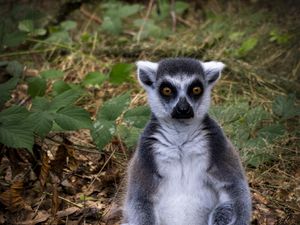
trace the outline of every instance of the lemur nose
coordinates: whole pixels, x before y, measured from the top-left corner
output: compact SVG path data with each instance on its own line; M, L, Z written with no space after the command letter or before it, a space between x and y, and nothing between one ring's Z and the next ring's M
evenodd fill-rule
M187 101L185 97L181 97L175 107L172 113L172 117L175 118L190 118L194 116L194 113L192 108L188 102Z

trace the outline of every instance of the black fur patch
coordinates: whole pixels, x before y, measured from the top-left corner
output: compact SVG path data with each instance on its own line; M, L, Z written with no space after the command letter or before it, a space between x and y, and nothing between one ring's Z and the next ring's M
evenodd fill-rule
M157 75L156 79L158 79L163 76L167 74L171 76L178 75L178 74L193 75L199 75L203 80L204 78L204 71L200 62L200 61L190 58L168 58L170 59L165 59L159 62L158 70L157 71Z

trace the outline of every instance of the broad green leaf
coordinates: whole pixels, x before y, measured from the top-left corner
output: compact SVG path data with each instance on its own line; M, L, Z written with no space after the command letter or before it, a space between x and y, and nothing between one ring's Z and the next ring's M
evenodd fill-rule
M105 75L99 72L91 72L87 74L82 82L83 85L100 85L108 78Z
M288 96L278 96L273 103L272 109L275 114L283 119L289 119L300 115L300 106L296 106L295 104L296 100L294 95L290 95Z
M120 63L113 66L111 71L109 75L110 82L116 84L120 84L126 81L130 81L130 74L133 68L133 66L132 64Z
M26 32L32 32L34 29L34 24L32 20L27 19L25 20L20 21L18 26L19 30Z
M39 29L35 29L30 33L34 36L42 36L46 34L48 32L46 30L42 28L37 28Z
M48 110L50 106L50 102L44 97L35 97L32 101L32 105L31 110L34 112L40 111L39 112Z
M142 9L141 5L137 4L133 4L131 5L123 5L122 8L121 6L117 12L117 17L118 15L121 19L122 18L128 17L135 14L141 10Z
M60 94L66 91L71 89L71 86L65 82L61 80L58 80L54 82L53 85L52 90L53 88L53 94L56 95Z
M32 97L40 96L44 96L47 86L47 81L39 77L34 77L29 79L28 80L28 94Z
M34 138L33 134L31 130L26 130L20 126L20 124L15 122L15 123L8 124L4 124L0 126L0 143L1 143L9 147L16 148L25 148L29 150L31 150L34 143Z
M41 78L42 77L45 79L56 79L61 78L65 75L64 74L62 71L58 70L57 70L52 69L48 70L41 72L40 76L41 74Z
M86 128L91 128L92 125L89 113L85 110L81 108L73 106L69 106L71 107L66 107L59 110L54 114L54 118L56 123L62 128L66 130L76 130Z
M53 124L53 115L50 113L46 111L41 111L39 112L34 112L27 118L26 122L31 124L32 127L34 132L38 135L43 138L44 137L51 131Z
M6 33L3 38L2 42L4 46L9 47L16 47L24 42L25 42L26 38L27 38L27 34L24 32L20 31L16 31L11 33Z
M11 122L24 120L29 114L29 113L25 107L21 107L21 106L14 105L0 112L0 123L9 123Z
M26 148L31 151L34 142L34 138L32 128L28 123L24 122L29 115L30 115L28 111L23 107L17 106L13 106L0 112L0 142L9 147L16 148Z
M122 113L128 105L130 101L130 96L129 92L128 92L124 94L113 98L105 102L102 106L100 110L97 114L97 120L101 121L100 122L104 120L107 121L115 121Z
M128 110L124 115L124 120L132 126L136 127L137 128L143 128L149 120L151 112L149 107L147 106L138 106L138 107Z
M65 31L71 30L76 28L77 24L75 21L68 20L63 22L59 25L61 26L63 30L67 30Z
M20 77L22 75L23 69L23 65L22 65L17 61L9 61L7 65L6 70L9 74L15 77Z
M109 121L103 120L101 121L96 121L93 125L93 129L92 127L91 133L93 140L100 151L110 142L116 130L115 123L114 121Z
M82 92L77 90L70 89L54 97L50 105L50 110L55 111L56 111L61 108L68 106L72 104L81 96Z

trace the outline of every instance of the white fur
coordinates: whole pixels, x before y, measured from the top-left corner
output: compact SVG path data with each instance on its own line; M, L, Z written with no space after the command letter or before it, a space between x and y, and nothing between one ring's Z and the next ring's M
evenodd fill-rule
M202 65L205 72L209 72L207 71L214 73L219 72L219 73L224 69L225 65L224 63L215 61L211 61L209 62L201 62Z
M159 186L157 194L154 200L154 207L157 219L159 225L181 225L185 224L192 225L207 225L208 218L209 214L218 202L218 196L205 183L210 180L206 172L209 160L209 155L207 149L207 143L205 139L204 134L199 132L199 124L195 122L191 125L186 126L173 124L171 128L169 124L164 125L161 131L164 136L159 133L153 135L160 141L155 146L155 160L158 167L159 173L163 178Z
M140 79L140 71L142 70L148 73L149 74L149 78L151 78L154 83L156 72L158 67L158 63L154 63L149 61L137 61L136 63L137 67L137 71L139 83L147 90L149 87L146 86Z

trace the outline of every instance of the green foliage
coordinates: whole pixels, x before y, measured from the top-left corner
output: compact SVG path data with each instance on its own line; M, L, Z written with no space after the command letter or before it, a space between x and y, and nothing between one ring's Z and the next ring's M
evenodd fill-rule
M40 76L45 79L56 79L63 78L64 74L63 72L58 70L50 69L51 70L47 70L40 73Z
M82 84L85 85L101 85L107 78L108 77L103 74L99 72L91 72L87 74L83 80Z
M28 93L31 97L40 96L44 96L46 90L47 84L46 80L43 79L39 77L34 77L29 79L28 80Z
M0 112L0 143L2 143L9 147L14 148L25 148L29 150L32 148L34 141L33 131L31 125L27 121L28 115L29 117L29 112L23 107L17 106L13 106Z
M110 72L109 77L110 82L116 84L120 84L127 81L131 81L130 78L130 74L133 68L132 64L120 63L118 63L113 66Z
M281 33L277 30L275 29L271 31L269 35L270 35L269 41L274 42L278 44L284 44L288 43L291 38L292 37L288 34Z
M234 104L221 106L215 106L211 108L210 112L212 116L216 118L222 125L232 141L237 148L240 149L248 164L254 166L258 166L273 159L271 154L268 150L269 146L275 143L277 139L283 138L286 130L283 124L277 123L270 113L266 111L260 106L250 107L249 104L243 101L239 101Z
M242 43L240 47L236 52L236 55L240 57L242 57L246 55L248 53L255 48L258 42L258 39L253 37L249 38Z
M93 139L97 146L100 150L109 142L116 131L116 125L115 121L122 113L128 105L130 100L130 96L128 92L124 94L111 99L103 104L101 108L98 112L96 117L96 121L94 122L92 132L91 132Z
M0 108L8 99L9 101L10 97L11 92L16 86L19 81L23 70L23 66L19 63L16 61L13 61L9 62L0 62L0 67L4 69L7 74L7 75L12 76L4 83L0 84Z
M122 3L117 1L113 1L115 2L108 2L102 5L102 7L104 11L104 19L102 24L101 25L101 29L109 33L114 34L120 34L123 30L123 20L128 17L133 15L140 11L143 7L141 5L137 4L130 4L132 5Z
M34 21L29 19L27 19L19 22L18 28L19 30L27 33L27 35L32 36L42 36L46 34L46 30L42 28L36 28L34 25Z
M281 118L282 120L286 120L292 118L296 116L300 116L300 106L297 106L295 105L296 101L296 96L291 94L287 96L277 96L275 100L272 107L274 114Z

